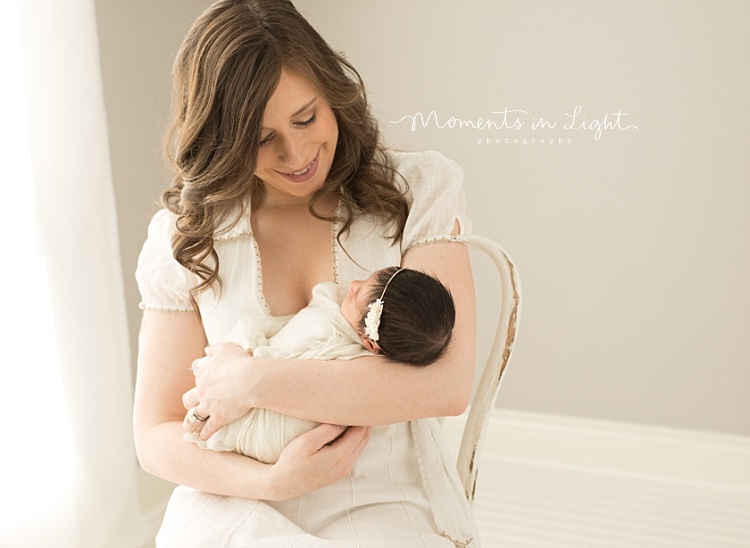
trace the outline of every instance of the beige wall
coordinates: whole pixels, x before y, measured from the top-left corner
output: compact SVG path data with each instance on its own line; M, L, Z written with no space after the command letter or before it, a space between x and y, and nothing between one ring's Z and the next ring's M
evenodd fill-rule
M521 336L499 403L503 407L680 427L750 434L750 244L750 69L750 5L745 2L671 1L398 1L296 0L296 4L335 47L345 51L363 75L389 143L441 151L463 165L474 231L498 240L513 254L521 269L525 297ZM167 113L169 64L190 20L210 1L133 1L99 0L97 4L124 264L134 345L137 332L137 292L131 276L156 195L168 177L160 158L160 136ZM451 117L467 120L492 118L499 125L503 108L524 110L521 130L422 127L388 123L407 115L437 113L441 126ZM639 129L605 130L597 141L594 131L563 128L577 104L588 124L621 109L621 126L634 125ZM558 123L555 129L530 128L539 117ZM483 343L489 321L480 316ZM489 284L484 264L477 275Z
M193 19L211 3L197 0L95 0L105 101L108 119L112 167L119 217L120 241L133 361L137 355L137 339L140 322L139 295L134 276L137 258L146 235L146 228L149 220L158 207L159 194L171 178L162 154L162 137L169 118L171 65L177 50Z

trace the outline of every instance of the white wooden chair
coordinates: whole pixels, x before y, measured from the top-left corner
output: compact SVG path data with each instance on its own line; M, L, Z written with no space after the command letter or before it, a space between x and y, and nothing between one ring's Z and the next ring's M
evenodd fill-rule
M468 241L469 247L480 251L490 258L497 268L501 290L500 311L497 327L491 349L472 400L464 426L457 458L457 468L468 502L473 503L475 493L481 454L487 424L498 395L500 385L511 356L519 325L521 306L521 288L520 279L514 263L509 255L500 245L489 239L478 235L470 235Z

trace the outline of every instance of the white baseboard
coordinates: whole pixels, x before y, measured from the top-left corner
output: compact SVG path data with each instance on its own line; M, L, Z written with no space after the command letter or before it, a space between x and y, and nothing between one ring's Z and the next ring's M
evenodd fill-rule
M592 472L599 471L612 475L622 474L695 485L704 484L731 490L750 491L750 437L720 433L677 429L503 409L495 409L490 420L482 454L482 462L495 460L532 462L545 467L582 468ZM446 418L445 429L453 448L457 447L464 416Z

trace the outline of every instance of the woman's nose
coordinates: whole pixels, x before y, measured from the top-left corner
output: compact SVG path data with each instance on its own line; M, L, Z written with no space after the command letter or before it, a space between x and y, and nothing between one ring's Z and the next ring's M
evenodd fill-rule
M305 166L301 165L306 161L302 153L303 146L299 138L288 137L284 139L279 151L280 160L292 170L301 169Z

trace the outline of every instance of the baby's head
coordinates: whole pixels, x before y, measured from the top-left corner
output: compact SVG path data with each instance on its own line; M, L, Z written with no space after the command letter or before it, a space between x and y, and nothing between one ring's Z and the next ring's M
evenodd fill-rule
M450 342L455 320L455 307L450 293L437 279L424 273L407 268L389 267L376 272L366 280L352 282L341 308L343 315L361 336L364 346L369 350L396 361L422 366L431 364L443 355Z

